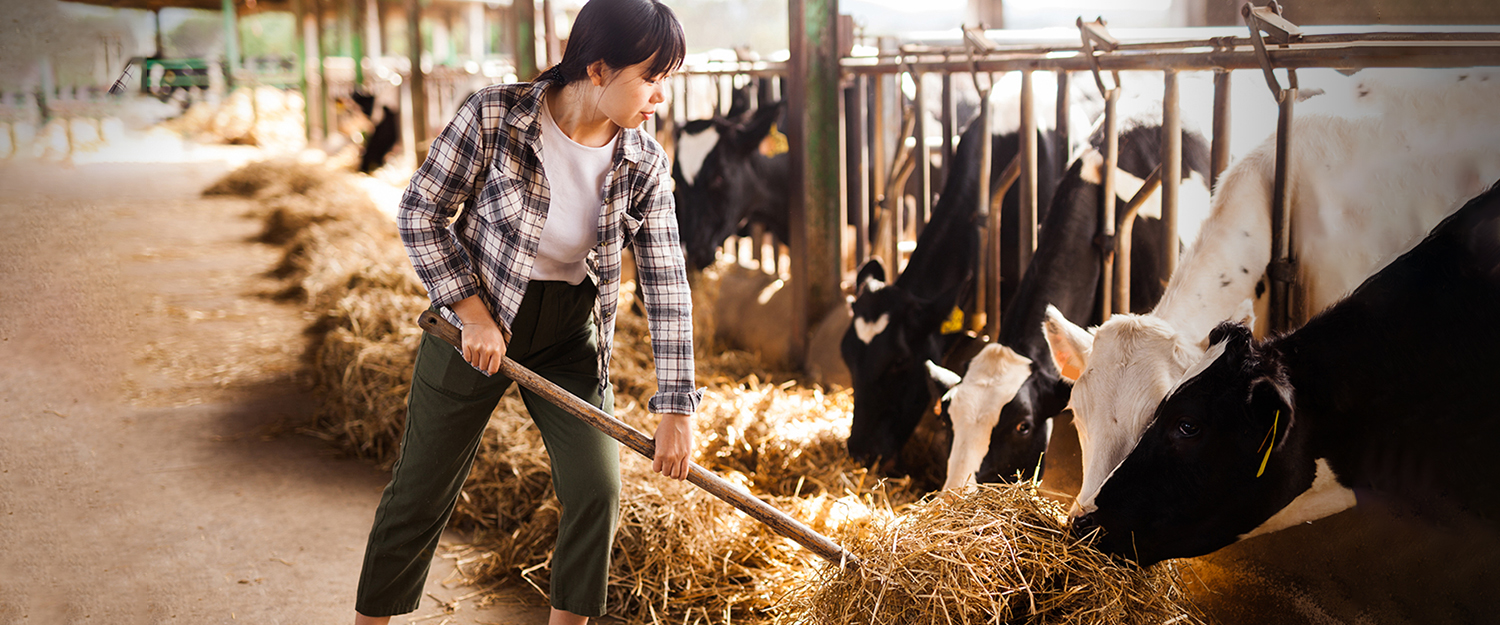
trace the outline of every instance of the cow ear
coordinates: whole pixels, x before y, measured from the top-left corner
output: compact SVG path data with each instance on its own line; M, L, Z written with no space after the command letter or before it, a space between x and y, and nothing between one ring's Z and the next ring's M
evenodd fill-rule
M883 286L886 276L882 261L877 257L872 257L862 265L857 273L855 282L856 297L862 296L867 292L877 290Z
M783 104L779 103L775 105L763 107L755 111L749 120L735 128L733 134L735 146L742 151L747 151L758 148L760 144L770 132L781 115Z
M1054 363L1061 377L1075 383L1082 372L1086 368L1094 337L1088 331L1065 318L1059 310L1049 304L1043 324L1043 331L1050 348Z
M1266 439L1273 448L1278 447L1285 441L1295 419L1292 388L1281 376L1264 375L1251 380L1249 392L1249 414L1252 421L1258 428L1266 433Z
M961 377L956 373L935 363L931 359L924 362L930 379L938 388L942 390L944 395L960 383Z

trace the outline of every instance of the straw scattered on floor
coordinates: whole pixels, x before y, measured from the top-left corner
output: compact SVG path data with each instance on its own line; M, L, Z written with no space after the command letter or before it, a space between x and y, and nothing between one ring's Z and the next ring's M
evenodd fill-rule
M851 462L843 448L853 396L798 384L788 372L764 372L753 356L709 345L712 283L695 286L699 383L709 387L696 423L696 461L857 553L867 563L854 578L837 575L817 557L695 487L651 473L650 461L622 450L622 507L609 588L611 613L630 623L772 623L1159 622L1178 615L1170 580L1114 565L1093 551L1066 541L1054 508L1031 492L983 490L951 503L924 502L910 480L881 480ZM299 299L313 315L309 362L324 403L309 431L352 453L388 467L398 454L413 359L420 334L413 320L428 304L391 223L341 171L284 161L253 164L228 176L209 191L258 198L266 225L262 240L284 246L284 258L275 273L285 281L282 296ZM454 562L472 584L485 588L505 581L530 585L544 604L559 513L551 484L548 455L515 390L510 391L495 410L451 523L472 538ZM656 388L645 318L631 311L634 287L624 283L612 368L618 417L649 435L656 425L644 404ZM923 604L943 612L916 612Z

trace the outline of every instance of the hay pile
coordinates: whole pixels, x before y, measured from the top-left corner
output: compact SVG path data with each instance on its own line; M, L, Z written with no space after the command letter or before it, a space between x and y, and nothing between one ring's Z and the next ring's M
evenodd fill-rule
M392 223L349 183L349 174L285 161L250 165L217 184L212 191L259 198L267 226L263 239L283 244L286 255L277 272L286 282L285 294L299 298L314 315L310 360L324 404L310 430L353 454L390 466L398 450L413 355L420 335L413 321L428 302L411 270ZM648 460L622 450L622 510L610 584L610 612L630 623L827 623L845 617L861 622L896 622L828 613L811 590L834 581L817 557L695 487L653 474ZM848 460L843 446L853 401L849 391L829 392L785 378L762 380L754 358L742 352L720 352L705 344L698 352L698 380L709 387L696 423L696 461L867 558L866 575L875 575L873 546L888 544L880 532L921 495L908 480L879 480ZM455 557L458 568L475 586L491 587L506 580L534 586L540 604L548 588L550 556L559 518L546 451L515 390L510 391L493 414L452 521L473 540ZM631 311L632 286L622 290L612 370L618 417L649 435L656 425L644 404L656 388L646 321ZM1098 590L1084 580L1068 587L1079 601ZM855 589L829 600L857 608ZM927 545L940 553L953 545Z
M165 122L164 126L182 135L202 142L238 145L253 145L272 148L291 149L299 148L305 143L304 102L299 92L266 86L237 89L218 102L203 101L195 102L180 116Z
M933 497L905 508L900 516L884 517L851 531L839 532L836 539L862 560L860 568L844 570L829 565L812 589L788 601L797 621L814 625L933 623L1011 623L1060 624L1199 623L1197 613L1177 588L1176 569L1170 564L1144 569L1117 561L1089 547L1090 540L1070 537L1064 508L1051 500L1039 497L1032 483L1006 485L986 484L955 497Z

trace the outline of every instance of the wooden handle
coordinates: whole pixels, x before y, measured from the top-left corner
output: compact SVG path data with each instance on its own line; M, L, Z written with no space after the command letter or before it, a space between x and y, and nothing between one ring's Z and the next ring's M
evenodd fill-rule
M858 558L829 539L739 487L690 461L687 480L767 526L778 534L797 542L831 563L844 567L858 567ZM648 459L654 458L654 441L632 427L518 364L508 357L502 360L499 372L603 432ZM435 336L461 350L462 332L432 310L422 312L417 325Z

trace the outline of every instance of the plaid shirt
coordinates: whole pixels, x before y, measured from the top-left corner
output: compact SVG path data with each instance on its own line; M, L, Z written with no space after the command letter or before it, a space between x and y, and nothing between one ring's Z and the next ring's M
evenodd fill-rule
M471 96L433 143L425 161L412 178L400 202L398 229L417 273L432 300L451 323L462 325L449 306L476 293L503 327L510 328L529 282L550 203L549 184L542 167L539 112L547 82L487 86ZM605 388L616 320L623 246L632 244L652 338L659 388L647 407L653 413L693 414L701 401L703 389L694 389L691 300L676 224L668 158L660 146L639 129L622 129L602 191L603 201L596 245L586 261L587 273L599 288L595 311L599 350L598 369L601 389ZM452 220L462 203L467 207Z

